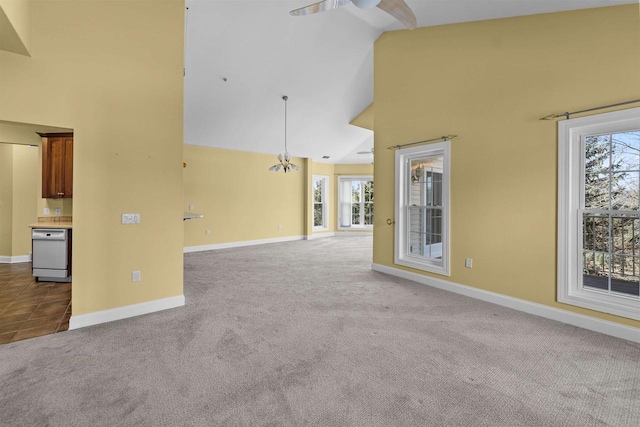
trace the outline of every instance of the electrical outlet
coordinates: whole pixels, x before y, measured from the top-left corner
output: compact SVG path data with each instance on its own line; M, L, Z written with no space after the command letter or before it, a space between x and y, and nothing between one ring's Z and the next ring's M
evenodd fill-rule
M278 224L278 229L281 230L282 229L282 225L280 224Z
M50 209L48 208L44 208L44 215L46 216L50 215Z
M132 274L132 282L140 282L141 280L141 272L139 271L133 271Z
M465 267L468 268L472 268L473 260L470 258L466 258L465 261Z
M193 211L194 210L194 206L193 204L189 204L189 211Z
M206 230L206 235L211 235L211 230L209 229Z
M55 208L55 215L59 216L60 214L61 216L61 209L59 208Z

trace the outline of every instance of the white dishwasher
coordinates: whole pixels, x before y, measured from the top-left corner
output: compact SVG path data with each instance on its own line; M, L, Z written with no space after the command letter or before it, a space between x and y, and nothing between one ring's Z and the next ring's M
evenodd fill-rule
M34 228L32 231L32 263L33 275L40 281L71 282L69 255L69 234L67 229L42 229Z

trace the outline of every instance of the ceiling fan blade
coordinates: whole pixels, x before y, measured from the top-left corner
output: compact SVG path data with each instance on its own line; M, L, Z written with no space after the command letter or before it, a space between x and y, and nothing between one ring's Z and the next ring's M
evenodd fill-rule
M381 9L394 17L409 29L415 29L417 24L416 18L414 14L407 4L402 0L381 0L377 7Z
M282 166L281 164L276 164L278 165L274 165L268 169L270 170L268 171L272 171L276 172L280 170Z
M325 0L308 6L290 11L291 16L302 16L316 13L337 8L351 3L351 0Z
M296 165L291 163L290 166L292 169L296 170L296 171L301 169L300 167Z

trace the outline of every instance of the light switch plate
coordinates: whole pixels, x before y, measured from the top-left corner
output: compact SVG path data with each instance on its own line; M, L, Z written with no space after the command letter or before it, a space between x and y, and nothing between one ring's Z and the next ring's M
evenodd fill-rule
M59 208L55 208L55 215L59 215L57 216L61 215L61 209Z
M139 224L140 222L140 214L138 213L123 213L122 216L121 223L124 224Z
M50 214L50 209L48 208L44 208L44 210L43 211L45 216L51 215Z

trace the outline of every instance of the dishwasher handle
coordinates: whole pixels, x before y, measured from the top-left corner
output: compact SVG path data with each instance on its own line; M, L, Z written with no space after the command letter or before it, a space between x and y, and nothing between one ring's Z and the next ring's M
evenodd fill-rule
M32 229L32 240L66 240L67 236L67 229Z

